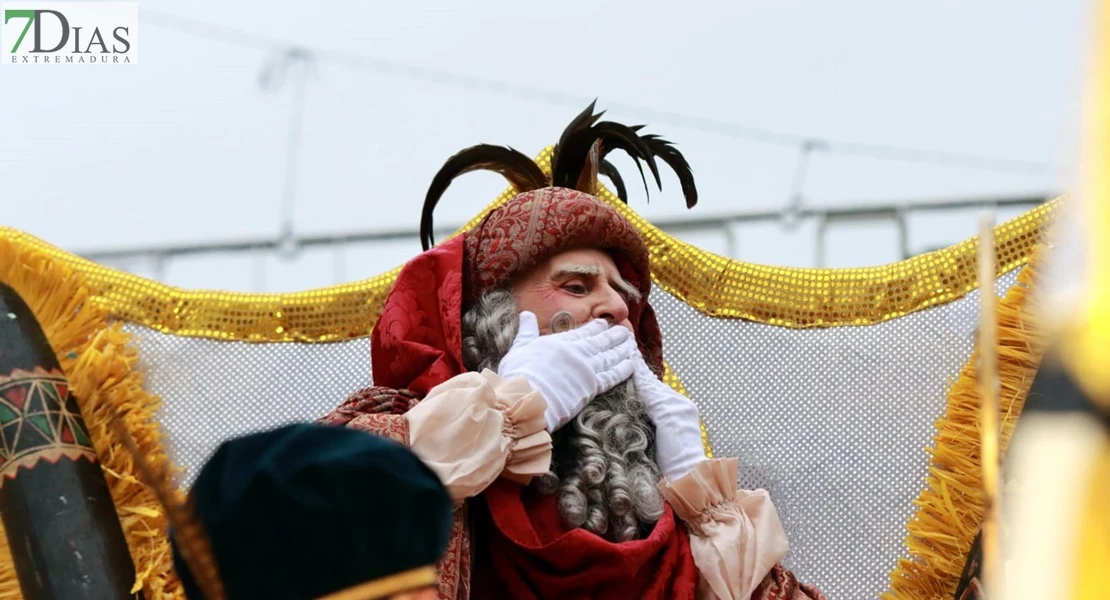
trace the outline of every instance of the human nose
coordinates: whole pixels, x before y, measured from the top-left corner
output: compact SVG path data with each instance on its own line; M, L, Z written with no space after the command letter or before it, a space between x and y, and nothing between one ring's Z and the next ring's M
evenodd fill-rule
M615 290L609 289L605 295L594 307L592 317L604 319L612 325L616 325L621 324L627 320L629 316L629 310L626 300Z

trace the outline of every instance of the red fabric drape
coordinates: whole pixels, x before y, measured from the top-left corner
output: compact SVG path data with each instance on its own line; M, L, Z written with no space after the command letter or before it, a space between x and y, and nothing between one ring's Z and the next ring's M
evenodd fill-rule
M416 257L403 267L387 299L371 336L371 354L372 372L375 386L411 391L422 398L435 386L465 371L461 355L461 328L463 237L457 237Z
M694 598L698 575L691 555L688 537L677 523L669 505L647 539L621 543L609 542L583 529L567 530L560 521L555 497L541 495L516 483L500 480L486 490L475 512L477 558L472 585L472 598L533 600L584 599L650 599L682 600Z

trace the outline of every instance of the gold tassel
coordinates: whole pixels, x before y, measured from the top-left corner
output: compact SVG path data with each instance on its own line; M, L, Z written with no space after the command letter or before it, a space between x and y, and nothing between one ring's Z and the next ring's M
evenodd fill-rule
M153 420L160 401L142 389L141 377L133 368L138 354L129 344L130 337L119 324L109 325L107 314L93 301L83 277L67 265L55 261L34 249L0 238L0 280L11 286L28 304L47 336L76 396L116 506L137 573L133 592L142 591L146 599L184 598L180 584L174 575L163 510L151 491L138 478L131 457L111 430L110 419L115 410L125 416L127 429L147 458L154 463L169 466L161 431ZM6 537L0 529L0 600L18 600L22 598Z
M980 403L979 352L977 347L949 391L946 412L937 422L925 489L913 503L918 508L909 523L906 544L910 557L901 559L891 574L890 589L881 596L885 600L931 600L951 598L983 516L983 494L980 457L979 407ZM1037 267L1046 250L1040 247L998 306L998 362L1000 422L999 450L1005 451L1044 353L1047 335L1033 313L1031 300L1038 277Z

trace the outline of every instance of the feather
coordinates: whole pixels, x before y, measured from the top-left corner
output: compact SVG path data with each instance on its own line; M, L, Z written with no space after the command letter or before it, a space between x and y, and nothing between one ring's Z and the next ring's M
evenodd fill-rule
M588 151L586 160L574 188L593 196L597 196L599 167L601 144L601 140L595 140Z
M679 180L684 197L686 201L687 208L691 208L697 204L698 195L691 167L685 158L672 143L654 134L641 136L649 147L654 156L660 157L675 173Z
M640 161L646 162L656 183L657 187L661 189L661 178L650 147L637 133L642 126L635 128L612 122L601 122L595 126L608 151L617 150L622 150L633 159L641 175L645 188L645 193L650 197L647 183Z
M595 142L600 140L602 145L601 157L615 149L623 151L633 159L641 175L646 193L650 193L641 161L647 162L658 186L660 181L657 167L650 149L633 128L609 121L595 123L603 113L592 115L582 113L576 117L563 133L553 158L552 181L553 185L565 187L575 187L586 163L588 153Z
M558 162L562 149L566 147L570 138L591 127L604 113L593 114L596 103L596 98L589 106L574 118L563 131L558 142L553 150L552 163L553 167Z
M520 193L545 187L550 184L546 175L532 159L512 148L483 144L465 149L451 157L434 177L426 195L421 217L420 234L422 244L425 251L434 246L433 231L433 215L436 205L453 180L460 175L477 170L485 170L500 173Z
M697 192L691 168L684 157L670 142L655 135L639 135L644 125L629 126L609 121L599 121L606 111L595 113L596 98L564 129L553 151L552 162L552 175L549 179L539 166L527 156L511 148L484 144L465 149L450 158L435 176L427 192L422 210L420 230L421 243L425 251L434 246L433 229L433 213L441 197L456 177L475 170L485 170L501 173L518 192L525 192L552 185L581 190L596 196L599 174L612 180L619 198L627 204L628 196L624 181L616 167L605 158L612 150L620 150L632 158L640 174L646 193L650 199L650 191L642 163L646 162L657 187L663 189L656 157L666 163L678 175L688 209L697 204Z
M599 174L609 178L615 189L618 198L626 204L628 203L627 191L625 184L616 167L609 161L602 159L599 162Z
M553 155L551 183L556 186L571 187L585 191L595 189L595 184L588 183L592 167L588 158L596 143L600 142L597 172L610 178L618 189L618 196L627 203L627 195L623 181L612 164L605 159L612 150L621 150L632 158L640 174L647 195L650 199L650 192L643 166L645 162L658 188L662 190L662 183L656 159L661 160L674 171L680 182L687 208L691 208L697 204L698 194L691 167L682 154L668 141L655 134L639 135L645 126L641 124L629 126L609 121L598 121L605 111L594 113L596 99L583 111L577 115L562 133Z

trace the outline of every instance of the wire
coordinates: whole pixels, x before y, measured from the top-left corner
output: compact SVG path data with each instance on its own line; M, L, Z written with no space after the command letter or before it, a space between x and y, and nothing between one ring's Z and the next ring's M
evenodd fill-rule
M580 108L594 99L557 91L468 75L445 70L378 59L324 49L313 48L278 38L162 12L144 9L141 13L143 20L155 26L237 46L254 48L266 51L294 52L311 61L321 61L391 76L526 100L549 105ZM635 105L607 102L610 109L636 114L653 123L668 125L766 144L795 147L817 144L823 150L844 155L867 157L896 161L1019 174L1054 174L1062 170L1059 166L1043 162L984 155L921 149L800 135Z

